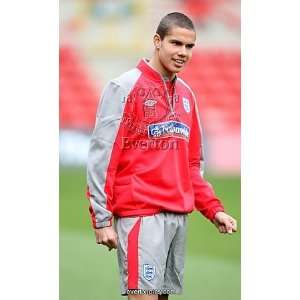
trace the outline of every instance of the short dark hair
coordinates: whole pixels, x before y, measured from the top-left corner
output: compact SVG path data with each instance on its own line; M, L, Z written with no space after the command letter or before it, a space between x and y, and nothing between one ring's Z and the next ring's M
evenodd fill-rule
M156 31L156 32L160 37L163 40L165 36L169 33L169 30L173 27L179 27L184 28L195 31L194 25L190 18L185 15L182 13L176 12L172 12L163 17L160 22Z

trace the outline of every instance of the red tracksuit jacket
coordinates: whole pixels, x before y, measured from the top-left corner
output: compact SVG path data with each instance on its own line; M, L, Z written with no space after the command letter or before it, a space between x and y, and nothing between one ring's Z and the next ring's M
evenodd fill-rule
M221 202L217 199L211 186L202 176L203 158L202 140L199 113L199 105L193 93L187 84L181 79L177 77L171 82L166 80L143 59L139 63L137 67L110 81L104 89L97 112L96 123L91 140L87 166L88 194L90 202L90 210L94 228L109 226L113 215L123 217L149 215L161 212L191 213L195 207L200 212L211 221L217 211L224 211Z

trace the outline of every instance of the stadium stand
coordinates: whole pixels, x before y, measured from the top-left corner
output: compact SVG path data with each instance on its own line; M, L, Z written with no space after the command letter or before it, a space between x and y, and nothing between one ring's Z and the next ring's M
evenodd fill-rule
M218 21L232 28L239 29L240 25L240 12L238 8L239 1L235 0L186 0L182 3L182 7L187 13L190 16L195 20L196 24L200 24L207 25L208 22Z
M191 62L180 76L189 83L197 96L200 100L203 123L207 133L213 133L223 131L239 130L240 126L240 51L236 50L199 50L194 53ZM197 68L193 67L196 65L200 67Z
M61 46L59 51L60 75L60 128L89 129L93 127L97 105L99 97L98 89L94 87L93 83L88 74L88 72L85 68L85 64L82 63L80 57L72 47L68 46Z
M197 21L201 20L202 22L206 22L209 18L211 15L215 7L220 1L221 0L187 0L183 2L183 7L192 18Z

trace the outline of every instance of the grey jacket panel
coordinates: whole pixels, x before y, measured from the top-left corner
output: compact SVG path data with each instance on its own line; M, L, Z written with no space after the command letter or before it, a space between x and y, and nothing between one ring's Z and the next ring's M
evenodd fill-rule
M96 229L110 225L112 214L107 208L107 196L104 190L107 178L107 170L109 165L114 144L122 118L126 101L124 101L134 86L141 73L138 69L133 69L108 83L104 90L98 107L95 127L91 139L87 164L87 181L89 190L91 206L95 215L96 223Z

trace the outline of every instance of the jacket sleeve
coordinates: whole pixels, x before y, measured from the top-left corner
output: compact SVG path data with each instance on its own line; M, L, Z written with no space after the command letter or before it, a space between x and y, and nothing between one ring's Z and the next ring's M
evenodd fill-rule
M98 106L95 127L91 139L87 163L87 196L90 202L89 210L94 228L100 228L112 225L112 214L110 206L113 196L113 186L121 149L120 145L116 141L117 136L123 114L125 94L121 86L111 81L104 89Z
M220 201L216 196L212 187L203 177L204 165L203 149L202 134L197 99L193 96L194 100L193 114L192 119L192 125L189 144L189 164L191 179L194 191L195 197L195 205L196 209L202 213L205 217L212 221L216 213L220 211L224 211L224 207Z

